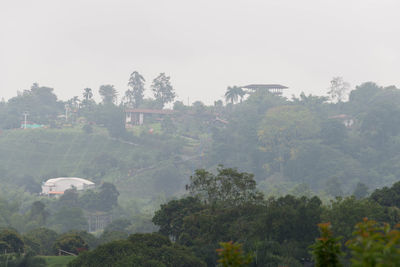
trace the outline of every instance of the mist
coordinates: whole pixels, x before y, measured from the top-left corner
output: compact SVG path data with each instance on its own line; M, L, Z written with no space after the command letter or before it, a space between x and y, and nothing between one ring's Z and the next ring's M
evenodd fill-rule
M400 7L398 1L251 1L154 1L39 1L3 1L0 5L0 29L2 37L0 44L0 91L6 99L29 87L34 82L55 88L57 94L64 101L72 95L79 95L83 87L97 88L102 84L114 84L121 95L126 90L129 74L136 69L148 77L154 77L162 71L172 76L179 100L196 99L210 104L215 99L221 99L227 86L255 83L282 83L292 88L292 93L297 95L302 91L315 94L324 94L333 76L342 76L353 86L369 80L385 84L400 84L396 69L399 56L398 52L400 27L397 21L397 11Z

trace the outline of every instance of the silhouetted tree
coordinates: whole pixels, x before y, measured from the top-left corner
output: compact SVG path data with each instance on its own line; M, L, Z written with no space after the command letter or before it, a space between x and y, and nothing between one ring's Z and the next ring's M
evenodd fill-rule
M106 104L114 104L115 100L116 102L117 92L113 85L101 85L99 89L99 94L101 95L103 103Z
M176 95L172 86L170 82L170 77L165 75L165 73L161 73L153 80L152 87L151 85L153 92L154 96L159 103L161 107L164 107L164 105L171 102L175 99Z

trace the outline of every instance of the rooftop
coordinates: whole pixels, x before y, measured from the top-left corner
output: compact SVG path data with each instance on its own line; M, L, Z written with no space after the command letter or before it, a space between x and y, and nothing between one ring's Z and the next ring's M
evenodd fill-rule
M262 89L288 89L288 87L278 84L251 84L249 85L243 86L240 88L253 89L251 90Z
M126 109L126 112L129 113L140 113L157 114L171 114L175 112L173 110L165 109L157 110L159 109Z
M54 178L50 179L45 182L45 185L57 183L58 182L67 180L68 181L73 181L80 182L87 185L94 185L94 183L88 180L82 178L72 177L60 177L58 178Z

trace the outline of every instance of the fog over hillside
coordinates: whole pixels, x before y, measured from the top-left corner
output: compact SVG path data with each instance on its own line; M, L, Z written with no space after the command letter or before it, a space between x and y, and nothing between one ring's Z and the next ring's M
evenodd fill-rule
M38 1L1 1L0 6L0 30L3 38L0 43L1 69L0 90L6 99L12 97L17 90L29 89L30 85L35 82L53 87L60 98L64 100L80 93L81 88L98 86L108 83L115 85L121 95L126 89L126 78L133 69L138 70L147 77L154 76L163 71L172 76L179 98L185 102L199 100L209 104L216 99L222 98L227 85L245 85L251 83L282 83L291 87L297 96L301 91L316 94L324 94L331 76L343 76L353 86L366 81L374 81L382 84L399 85L397 69L400 26L397 22L398 1L392 0L375 1L371 0L331 1L308 0L299 2L290 0L278 1L247 0L193 1L174 0L168 1L137 1L117 0L59 1L42 0Z
M226 0L210 1L159 0L7 1L0 1L0 266L21 267L143 266L148 267L279 267L400 266L400 77L398 73L400 39L399 2L392 0L305 1L283 0Z

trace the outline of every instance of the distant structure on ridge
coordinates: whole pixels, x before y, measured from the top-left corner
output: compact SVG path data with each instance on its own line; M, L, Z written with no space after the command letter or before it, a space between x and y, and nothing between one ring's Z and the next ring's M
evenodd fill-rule
M173 114L174 112L173 110L165 109L126 109L125 111L126 117L125 122L128 127L132 125L143 125L144 123L144 117L146 113L147 118L150 119L160 120L163 116Z
M91 189L95 187L94 183L88 180L82 178L70 177L59 177L61 178L56 178L50 179L43 183L42 188L42 195L53 196L62 195L67 190L72 188L76 188L78 191L83 190Z
M278 95L282 95L284 89L288 89L288 87L278 84L249 84L251 85L242 86L241 88L253 90L267 90L272 93Z

